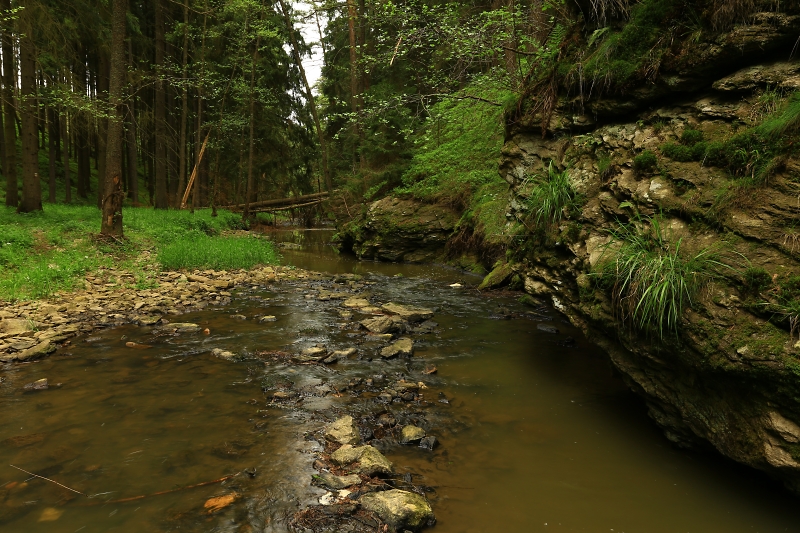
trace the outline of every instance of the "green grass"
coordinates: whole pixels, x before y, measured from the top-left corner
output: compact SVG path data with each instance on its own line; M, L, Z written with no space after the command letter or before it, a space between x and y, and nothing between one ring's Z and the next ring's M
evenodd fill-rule
M646 333L656 333L662 340L671 333L676 336L683 313L706 283L719 275L722 268L730 268L722 262L718 251L712 248L706 248L690 253L682 249L682 239L672 242L667 238L659 216L651 219L643 219L632 225L619 225L612 233L612 241L605 250L610 256L601 261L596 272L602 286L611 290L616 311L622 323Z
M547 176L543 179L537 181L529 193L528 202L531 217L535 225L535 229L537 233L549 234L560 222L564 216L577 207L580 201L579 195L575 192L569 180L568 172L565 170L560 172L551 165L548 169Z
M47 297L55 293L82 287L85 274L105 268L115 267L133 273L135 280L134 285L141 288L153 285L153 272L158 269L187 268L249 268L255 265L276 263L280 258L266 240L250 237L222 236L221 232L241 226L240 215L220 210L218 217L212 217L209 210L199 210L192 214L187 211L158 211L147 208L124 208L123 214L125 242L111 245L94 239L100 228L100 211L94 206L46 204L43 211L18 215L13 208L0 207L0 300L15 301Z
M192 239L177 241L163 247L158 254L158 260L162 267L170 270L200 268L222 270L248 268L261 264L273 264L279 262L279 256L270 242L265 239L252 237L240 237L218 238L203 236L198 236Z
M645 150L634 158L633 163L634 169L639 173L650 172L657 168L658 162L656 155L650 150Z

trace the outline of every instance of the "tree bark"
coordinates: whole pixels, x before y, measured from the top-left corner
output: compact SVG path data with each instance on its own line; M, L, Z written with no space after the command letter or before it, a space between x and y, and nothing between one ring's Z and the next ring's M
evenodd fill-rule
M180 132L178 183L178 189L176 201L178 208L186 186L187 164L187 152L186 148L187 142L188 100L188 34L189 12L189 0L184 0L183 11L183 19L184 27L182 55L182 76Z
M14 93L16 68L15 67L12 35L8 29L3 32L2 39L3 69L3 84L2 91L4 116L5 164L3 171L6 177L6 205L15 207L19 204L17 170L17 160L16 139ZM0 8L5 12L10 11L10 0L0 0Z
M41 184L38 171L38 159L39 141L37 128L38 116L38 108L36 98L36 70L34 46L32 40L33 29L29 22L25 21L21 23L20 48L21 86L20 94L22 157L23 197L18 207L18 212L24 213L38 210L42 210L41 189Z
M102 200L105 189L104 185L106 166L106 151L108 120L105 118L101 118L98 123L97 150L97 174L98 178L97 201L98 208L102 208ZM108 97L109 81L108 77L109 63L107 53L102 49L99 54L97 84L98 86L97 97L100 102L108 102Z
M61 138L63 144L62 151L64 177L65 189L65 203L71 203L71 187L70 164L69 136L68 123L68 115L66 111L62 112L60 120Z
M155 66L156 70L154 115L155 139L155 209L168 209L167 166L166 106L166 93L164 85L164 61L166 52L165 29L163 0L155 0Z
M260 34L256 40L251 69L250 92L249 111L250 115L249 132L249 145L248 168L246 195L242 218L246 223L249 219L250 212L249 209L253 188L254 144L255 112L255 96L254 92L255 80L255 72L258 59L258 52L260 44Z
M54 108L50 107L47 112L49 127L48 137L49 151L49 191L48 200L51 204L56 202L56 165L57 155L56 151L57 141L57 115Z
M327 144L321 125L316 104L301 58L294 28L286 4L284 0L280 0L280 4L285 20L290 40L295 61L297 63L306 92L306 96L309 104L320 144L323 176L326 184L326 188L329 192L333 189L332 180L329 170Z
M111 62L109 92L109 102L111 110L108 127L105 185L105 192L103 200L101 230L102 235L117 237L123 237L123 224L122 205L123 201L122 182L122 147L123 127L122 90L124 82L126 66L125 55L125 41L127 6L128 0L113 0L112 23Z

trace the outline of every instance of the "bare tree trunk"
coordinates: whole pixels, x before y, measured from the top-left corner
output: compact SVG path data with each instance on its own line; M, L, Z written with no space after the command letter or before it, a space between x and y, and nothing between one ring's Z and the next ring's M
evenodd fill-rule
M36 96L36 71L34 47L32 40L33 28L28 22L22 22L20 40L20 56L21 78L20 104L22 127L21 135L22 145L22 166L23 188L22 200L18 207L18 212L24 213L38 210L42 210L41 191L41 184L38 171L38 159L39 141L37 128L38 114Z
M331 175L329 171L327 143L321 125L315 100L302 63L302 59L300 55L294 27L284 0L280 0L280 4L285 20L290 40L295 61L298 66L304 86L306 90L306 96L311 109L321 149L322 169L323 174L326 185L326 189L330 192L333 188Z
M258 52L260 44L260 34L256 40L256 44L253 56L251 71L249 113L250 113L249 134L249 144L248 169L246 193L245 204L242 217L243 221L247 222L250 216L249 207L253 188L254 144L255 112L255 96L254 91L256 66L258 58Z
M156 70L154 115L155 138L155 209L168 209L167 166L166 106L166 93L164 85L164 61L166 52L165 29L163 0L155 0L154 4L155 10L155 66Z
M123 135L122 104L121 100L126 68L125 53L125 39L127 10L128 0L113 0L112 24L111 61L109 92L109 102L112 109L108 127L105 188L102 211L101 235L117 237L123 237L123 226L122 205L123 201L122 182L122 139Z
M60 121L61 139L63 144L62 149L63 166L65 187L66 192L65 197L65 203L71 203L71 187L70 164L69 138L68 123L68 115L65 110L61 115Z
M182 76L181 105L179 158L178 187L177 202L179 208L180 199L184 193L187 170L187 152L186 148L187 142L188 100L188 34L189 12L189 0L184 0L183 11L184 33L183 37L182 60Z
M54 108L50 107L47 111L49 126L48 142L49 146L49 191L48 200L51 204L56 202L56 165L57 155L56 151L57 141L57 115Z
M97 148L97 174L98 178L97 201L98 208L102 208L102 200L105 189L104 185L106 166L106 151L108 120L105 118L100 118L98 125ZM98 76L98 91L97 98L102 102L108 102L109 76L108 71L110 67L107 54L102 49L99 53Z
M129 105L128 120L126 131L127 140L126 141L127 146L128 172L128 189L129 197L135 206L139 203L138 192L138 185L137 154L138 156L135 121L135 118L132 99Z
M17 170L17 159L14 96L15 78L15 67L12 35L7 28L3 33L2 40L3 66L3 86L2 91L4 116L5 164L3 171L6 177L6 205L15 207L19 204ZM5 12L11 11L10 0L0 0L0 8Z

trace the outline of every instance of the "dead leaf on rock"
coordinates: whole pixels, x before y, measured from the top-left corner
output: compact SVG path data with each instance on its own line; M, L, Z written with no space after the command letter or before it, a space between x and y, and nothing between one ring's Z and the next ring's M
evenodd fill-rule
M234 492L223 496L211 498L206 501L204 505L204 509L206 509L209 514L211 514L227 507L234 503L238 499L239 495Z

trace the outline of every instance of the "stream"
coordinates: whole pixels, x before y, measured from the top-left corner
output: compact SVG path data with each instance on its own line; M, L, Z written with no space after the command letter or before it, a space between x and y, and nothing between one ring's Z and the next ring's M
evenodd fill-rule
M366 419L389 411L400 424L414 422L439 440L433 451L401 444L389 433L374 432L374 444L394 463L397 474L424 488L436 516L435 533L522 532L626 532L667 533L800 531L800 508L797 498L764 476L718 456L673 448L647 416L642 402L626 388L601 352L552 310L524 306L512 294L481 295L470 288L481 279L442 266L371 263L336 254L327 243L332 232L311 230L274 233L276 241L300 244L299 249L283 249L284 262L305 269L337 275L331 281L304 279L235 289L229 306L186 314L172 321L197 323L211 332L167 334L156 328L131 325L105 329L75 340L45 360L5 368L0 385L0 490L6 504L0 505L0 532L133 532L152 531L230 532L285 531L288 517L319 500L327 491L310 485L314 460L323 448L317 438L322 427L345 412ZM336 289L380 301L433 308L435 327L413 335L415 349L413 357L385 360L375 355L385 344L364 334L342 308L340 300L319 298L320 292ZM332 365L293 365L283 356L318 344L337 350L355 346L357 354ZM424 382L423 400L382 402L380 392L400 378ZM210 498L237 493L235 502L214 513L204 506ZM24 385L47 377L50 389L26 392ZM236 362L211 355L213 347L236 353ZM21 472L9 464L46 477L83 494ZM288 401L271 400L275 390L293 391ZM126 347L128 341L152 347L140 350ZM261 315L275 315L276 322L258 322Z

